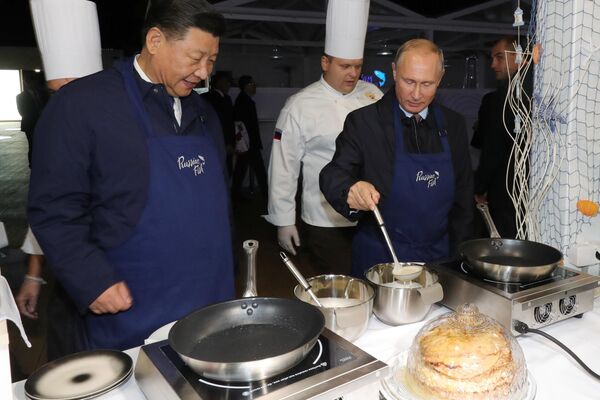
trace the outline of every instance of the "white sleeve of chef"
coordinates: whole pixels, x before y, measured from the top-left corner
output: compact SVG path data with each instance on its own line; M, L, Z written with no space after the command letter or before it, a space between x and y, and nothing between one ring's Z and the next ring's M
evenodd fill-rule
M290 104L286 104L279 116L276 125L268 170L269 176L269 190L268 213L265 217L267 221L277 226L295 225L296 215L296 205L295 200L301 164L305 149L305 142L297 118Z
M39 245L37 240L32 232L30 227L28 227L27 232L22 245L21 249L25 254L36 255L43 255L44 253Z

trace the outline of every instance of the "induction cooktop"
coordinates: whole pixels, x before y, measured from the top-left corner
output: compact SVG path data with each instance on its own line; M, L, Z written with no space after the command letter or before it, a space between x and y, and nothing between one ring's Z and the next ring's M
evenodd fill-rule
M251 400L255 399L268 400L289 400L312 399L333 400L385 376L388 370L387 365L371 356L338 335L325 328L313 349L298 365L280 374L265 380L246 382L222 382L200 376L190 369L170 346L166 340L142 346L136 367L135 374L139 386L149 400L225 400Z

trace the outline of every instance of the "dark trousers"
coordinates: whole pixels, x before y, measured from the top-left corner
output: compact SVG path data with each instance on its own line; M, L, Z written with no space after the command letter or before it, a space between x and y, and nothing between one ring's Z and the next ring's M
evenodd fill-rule
M314 226L304 223L302 227L305 238L302 247L304 247L309 254L312 267L320 274L335 274L350 275L352 256L352 240L357 227L320 227Z
M249 151L239 154L234 168L232 186L232 195L240 195L242 185L248 168L251 167L255 174L262 194L266 197L268 196L268 184L266 171L260 150L256 149L250 149Z
M28 163L30 170L31 168L32 155L33 141L33 132L31 131L22 131L25 133L28 143Z
M48 330L47 334L48 348L48 361L52 361L58 358L81 351L86 350L86 337L84 319L79 313L74 303L60 283L56 282L52 292L50 296L47 310L48 314Z

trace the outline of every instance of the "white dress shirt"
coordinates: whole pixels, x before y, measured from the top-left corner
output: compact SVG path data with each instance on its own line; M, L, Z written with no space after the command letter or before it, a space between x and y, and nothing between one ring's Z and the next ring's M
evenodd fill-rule
M182 111L181 102L179 97L173 97L174 102L173 103L173 107L174 115L177 121L178 125L181 125ZM135 69L143 80L150 83L154 83L150 79L140 66L137 60L139 56L139 54L134 57L134 67Z

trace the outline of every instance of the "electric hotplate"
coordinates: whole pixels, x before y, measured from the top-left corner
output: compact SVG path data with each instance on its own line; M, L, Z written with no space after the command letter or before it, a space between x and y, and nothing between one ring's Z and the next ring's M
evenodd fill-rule
M511 296L529 290L541 287L546 287L550 284L555 283L560 284L561 281L569 280L574 281L579 274L579 273L565 268L559 267L555 268L553 272L549 276L535 281L522 283L516 282L502 282L480 277L471 272L471 268L467 262L462 262L457 261L453 262L442 264L445 267L453 269L461 275L464 275L479 281L484 285L490 288L494 288L505 293L505 296Z
M258 399L265 400L336 399L361 387L382 378L387 373L388 365L374 358L338 335L325 328L311 351L299 364L285 372L265 380L246 382L223 382L205 378L192 371L169 345L167 340L142 346L136 367L135 374L139 386L149 400L209 400L247 400Z
M571 317L578 317L593 308L594 290L600 286L600 278L582 272L578 272L562 267L557 267L549 277L537 281L525 283L503 283L482 278L470 272L469 265L459 260L449 262L427 265L428 269L438 274L438 280L444 291L444 297L440 303L454 310L462 304L467 302L476 304L481 312L495 319L516 336L520 334L513 326L515 320L523 322L532 328L540 328Z

